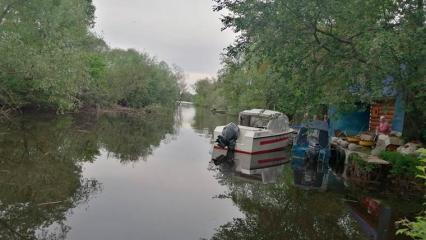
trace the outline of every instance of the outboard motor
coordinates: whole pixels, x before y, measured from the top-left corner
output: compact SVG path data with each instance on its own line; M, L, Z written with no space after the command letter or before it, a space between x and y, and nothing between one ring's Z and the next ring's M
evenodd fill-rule
M227 148L227 154L226 156L222 155L215 159L213 159L215 165L219 165L224 162L226 161L231 162L233 162L234 157L234 153L236 144L236 140L238 139L239 135L239 128L236 124L231 122L223 128L221 136L220 134L216 140L216 141L221 148Z

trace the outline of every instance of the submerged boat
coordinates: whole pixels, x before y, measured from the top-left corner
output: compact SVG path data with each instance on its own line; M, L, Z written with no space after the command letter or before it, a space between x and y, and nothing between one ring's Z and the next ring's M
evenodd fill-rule
M260 169L280 165L286 163L290 160L289 156L291 143L295 133L293 129L289 127L289 121L287 116L280 112L262 109L253 109L244 111L239 114L239 121L238 125L233 123L223 126L216 127L214 131L214 138L216 141L213 145L212 158L215 164L218 165L226 162L235 164L236 170L245 174L255 174Z

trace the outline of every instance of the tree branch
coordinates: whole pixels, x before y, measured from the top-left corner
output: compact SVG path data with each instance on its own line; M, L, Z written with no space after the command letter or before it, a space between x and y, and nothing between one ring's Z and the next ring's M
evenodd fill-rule
M316 28L316 32L318 32L322 34L330 37L339 42L347 44L352 44L352 41L350 40L340 38L326 31L319 29L321 28Z
M317 34L317 29L315 25L315 29L313 34L316 42L318 43L319 47L324 49L328 51L329 52L331 52L331 48L330 50L329 48L325 46L325 44L321 42Z

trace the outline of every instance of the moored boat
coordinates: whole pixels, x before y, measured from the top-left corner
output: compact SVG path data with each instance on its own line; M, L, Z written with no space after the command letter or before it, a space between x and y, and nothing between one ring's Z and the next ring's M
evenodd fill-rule
M316 120L315 121L304 123L299 130L292 148L292 163L291 163L294 175L294 185L307 189L315 189L326 190L329 176L329 161L331 153L330 150L329 137L328 130L329 130L327 122Z
M284 164L290 160L289 155L290 148L295 132L289 125L289 121L287 116L280 112L262 109L253 109L244 111L239 114L239 121L238 125L231 123L225 126L219 126L214 129L214 138L216 141L213 146L212 156L214 163L219 164L225 161L236 163L236 170L246 174L253 174L258 169Z

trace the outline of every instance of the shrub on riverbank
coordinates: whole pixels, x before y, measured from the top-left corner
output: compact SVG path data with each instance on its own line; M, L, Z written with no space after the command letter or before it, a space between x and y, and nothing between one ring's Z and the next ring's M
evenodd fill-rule
M390 173L396 177L401 177L414 179L418 173L418 171L417 167L420 163L416 156L412 155L407 155L396 152L385 151L380 154L381 158L391 163L391 168Z
M385 151L380 154L381 158L389 162L389 165L379 165L374 163L370 163L357 154L350 154L349 159L350 165L348 173L353 180L361 180L365 182L371 182L382 183L388 185L389 189L392 189L397 192L411 193L417 193L422 190L425 189L420 181L416 177L419 172L419 165L425 164L418 160L417 155L407 155L396 152Z
M131 107L136 108L145 107L153 104L168 105L174 104L178 97L179 92L178 85L180 74L172 69L164 62L158 62L153 58L146 54L137 52L136 50L126 50L114 49L105 53L105 60L107 67L102 77L103 85L95 94L94 103L105 105L118 104L125 107Z

